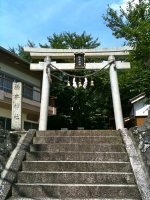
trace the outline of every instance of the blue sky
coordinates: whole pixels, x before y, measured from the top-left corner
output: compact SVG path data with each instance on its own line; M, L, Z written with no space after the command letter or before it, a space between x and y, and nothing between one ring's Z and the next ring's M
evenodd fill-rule
M107 47L105 48L123 46L123 40L119 39L115 39L110 29L106 27L105 23L102 17L102 15L106 13L107 6L108 4L115 8L119 6L124 4L126 0L0 0L0 22L1 26L0 35L0 46L1 46L7 49L10 47L17 47L18 44L25 46L28 40L32 41L38 46L39 43L43 44L47 42L47 37L52 36L53 32L58 34L66 31L69 32L75 32L79 34L84 31L88 34L91 34L94 39L98 38L101 43L101 47Z

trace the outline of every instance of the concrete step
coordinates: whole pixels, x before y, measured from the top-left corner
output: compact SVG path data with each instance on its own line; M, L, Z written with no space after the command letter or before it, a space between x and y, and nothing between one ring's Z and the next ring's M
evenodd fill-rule
M99 145L95 144L94 145L90 144L84 144L74 143L70 144L64 143L50 143L48 144L36 144L30 145L30 150L31 152L40 151L58 152L64 151L67 152L80 152L78 151L87 152L125 152L125 148L123 144L105 144L103 143Z
M38 197L36 198L37 197L32 198L22 197L14 197L16 198L11 197L7 200L54 200L54 199L57 200L63 200L59 198L53 198L43 197L45 198L40 197L40 199ZM116 200L116 198L65 198L65 200ZM118 198L120 199L117 198L117 200L137 200L137 197L136 199L134 198L135 199L131 198L120 198L122 199Z
M26 160L29 161L65 161L65 160L68 161L125 161L123 162L129 161L128 154L125 152L100 152L96 153L91 152L85 153L87 152L58 152L54 153L48 152L42 152L38 151L40 152L30 152L26 153Z
M122 198L131 198L140 199L139 196L139 192L136 185L130 185L122 184L116 185L110 184L112 185L98 184L94 184L96 185L90 184L85 184L87 185L81 184L38 184L40 183L34 184L28 184L18 183L14 185L12 193L13 197L17 197L20 196L24 197L33 198L38 197L39 199L44 197L59 198L63 199L70 198L85 198L83 199L90 198L117 198L115 199Z
M39 137L57 136L117 136L115 135L120 136L120 133L118 131L114 130L52 130L48 131L36 131L36 136Z
M53 199L58 200L63 200L59 198L51 198L45 197L47 198L43 197L45 198L40 197L40 199L37 197L36 199L35 197L33 198L19 197L14 197L16 198L11 197L7 200L53 200ZM116 200L116 198L64 198L67 200ZM135 199L131 198L133 199L129 198L120 198L122 199L118 198L120 199L117 198L117 200L138 200L134 198Z
M135 184L135 181L133 173L129 173L107 172L62 172L44 172L46 171L40 172L36 172L32 171L28 172L27 171L23 171L18 174L18 182L21 183L41 183L68 184Z
M56 199L54 200L63 200L59 198L54 198L42 197L44 198L40 197L40 199L38 197L36 198L37 197L32 198L22 197L13 197L15 198L11 197L7 200L52 200ZM65 198L65 200L115 200L117 199L115 198ZM133 198L135 199L131 198L133 199L129 198L122 198L120 199L120 198L116 200L136 200L138 199L136 198L137 199Z
M111 161L113 162L107 161L66 161L24 161L22 164L22 170L25 171L48 171L53 172L60 171L64 172L68 171L73 172L131 172L131 166L129 162L117 162Z
M33 142L33 144L40 144L57 143L76 143L89 144L93 144L106 143L117 144L122 143L122 139L121 137L113 136L50 136L46 137L34 137Z

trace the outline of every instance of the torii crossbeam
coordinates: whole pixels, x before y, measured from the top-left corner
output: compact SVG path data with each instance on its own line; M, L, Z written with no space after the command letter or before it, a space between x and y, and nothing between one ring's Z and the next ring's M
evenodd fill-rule
M127 46L123 46L125 47L115 48L90 49L61 49L39 48L34 48L26 47L25 46L24 51L30 53L30 56L35 58L36 59L43 58L44 62L35 63L31 63L30 66L30 70L43 71L43 80L42 84L41 103L40 113L39 126L39 130L46 130L47 128L48 107L49 101L49 91L50 87L49 82L50 69L49 67L51 64L55 66L55 68L62 70L75 70L75 62L69 63L56 63L57 59L71 59L74 61L74 57L76 53L83 53L85 57L85 59L88 58L101 58L106 59L106 57L108 61L104 61L100 63L86 63L84 67L84 69L89 70L99 70L103 68L104 68L107 64L110 69L110 79L112 96L114 112L116 128L117 130L120 129L124 128L124 124L123 119L121 104L119 89L117 74L117 69L129 69L130 67L130 63L128 62L115 61L115 56L119 57L128 56L130 51L132 50L132 48ZM50 61L53 60L55 61Z

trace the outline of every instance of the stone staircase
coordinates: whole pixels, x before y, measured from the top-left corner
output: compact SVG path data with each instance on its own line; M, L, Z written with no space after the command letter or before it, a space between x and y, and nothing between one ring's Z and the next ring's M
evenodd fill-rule
M33 144L30 145L30 152L26 152L26 158L22 164L22 169L18 174L17 181L13 186L11 199L86 199L109 199L113 200L120 199L141 199L134 177L127 153L124 146L120 133L116 131L95 131L97 130L89 131L84 130L68 131L63 130L59 131L42 131L44 132L37 131L36 135L33 139Z

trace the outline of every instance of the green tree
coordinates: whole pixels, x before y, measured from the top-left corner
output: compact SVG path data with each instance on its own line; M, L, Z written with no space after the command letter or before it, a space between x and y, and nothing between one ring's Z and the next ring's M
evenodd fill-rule
M119 72L119 76L120 90L123 108L124 116L129 115L130 110L125 108L128 107L128 100L133 97L143 92L145 92L149 98L150 96L150 86L149 82L150 78L150 72L149 68L150 64L150 1L146 0L141 0L139 4L134 4L132 0L128 2L126 10L122 10L121 6L119 12L115 10L108 6L106 14L103 17L105 21L107 26L112 30L113 35L117 38L123 38L126 40L125 44L134 48L130 55L128 59L131 63L131 69L128 71L123 73Z
M43 44L45 45L40 44L40 47L50 48L63 49L81 49L85 48L87 49L91 48L95 48L99 46L101 44L98 42L98 38L94 39L93 38L91 35L87 35L86 32L84 32L80 35L74 32L73 33L67 32L63 32L65 33L55 34L55 33L51 36L47 37L49 44Z
M18 46L16 48L12 47L14 48L9 48L9 51L17 55L30 62L32 62L32 58L31 57L28 53L24 52L24 48L23 50L24 46L18 44ZM30 47L34 47L35 48L36 47L35 43L30 41L29 39L27 43L25 46Z
M86 128L87 129L101 129L108 128L109 120L110 117L113 116L113 110L112 106L111 93L109 81L109 75L108 71L99 71L94 77L93 75L92 80L94 80L94 87L90 86L91 77L90 79L89 77L88 80L88 84L87 89L82 88L84 87L77 87L79 88L75 89L72 87L68 87L66 84L62 85L62 83L53 83L52 87L51 88L51 94L57 96L57 105L58 113L61 115L65 115L71 122L71 127L69 128L76 128L82 126ZM84 71L80 72L69 72L78 75L83 75ZM81 81L82 85L84 81L84 78L76 78L77 82ZM72 78L69 79L71 83L72 85Z
M139 62L140 64L145 65L150 65L150 1L148 0L141 0L139 4L134 4L134 0L130 1L129 1L125 10L120 7L120 11L119 12L113 9L109 6L108 5L107 13L103 17L106 22L106 26L108 26L112 31L113 35L117 38L123 38L126 40L126 44L127 44L133 47L132 58L133 59Z

